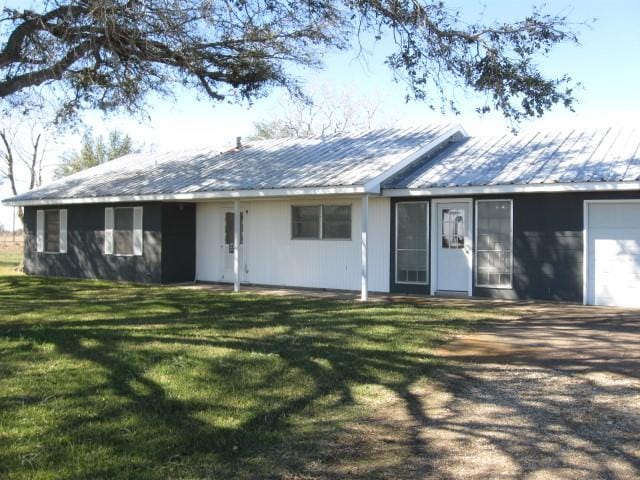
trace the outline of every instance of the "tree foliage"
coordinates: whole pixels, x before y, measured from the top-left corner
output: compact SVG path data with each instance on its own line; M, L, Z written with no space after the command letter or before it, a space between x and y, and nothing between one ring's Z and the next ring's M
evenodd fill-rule
M55 171L55 177L60 178L101 164L130 153L135 153L140 151L141 147L135 144L129 135L123 133L117 130L110 131L107 137L99 136L95 137L90 130L83 135L80 148L77 150L71 151L63 155L61 163L57 167Z
M250 100L279 85L295 93L299 87L291 66L320 67L323 53L333 49L346 49L369 38L390 38L395 47L385 61L398 79L407 82L407 97L426 101L431 106L448 105L457 110L449 95L451 84L484 94L477 109L483 113L494 109L513 119L540 115L557 103L570 107L574 101L569 77L549 78L542 73L535 61L561 42L578 40L566 17L549 15L536 10L527 17L507 23L468 22L439 0L41 0L37 8L3 8L0 20L0 97L9 107L27 109L54 97L62 115L71 117L81 108L140 110L151 92L170 96L176 84L192 88L215 100Z

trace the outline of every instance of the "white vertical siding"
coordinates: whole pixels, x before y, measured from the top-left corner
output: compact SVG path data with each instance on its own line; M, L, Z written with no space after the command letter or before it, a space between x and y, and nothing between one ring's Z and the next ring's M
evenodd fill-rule
M241 209L246 212L244 228L247 275L247 281L258 284L355 290L360 288L360 263L361 259L360 240L360 225L361 201L356 198L343 199L285 200L269 200L241 202ZM291 240L291 205L319 203L350 203L352 207L352 240ZM198 203L196 220L197 224L197 279L207 281L232 281L224 278L224 217L222 212L232 204L218 203ZM370 197L369 214L369 286L371 291L387 292L389 287L389 242L390 202L388 198Z

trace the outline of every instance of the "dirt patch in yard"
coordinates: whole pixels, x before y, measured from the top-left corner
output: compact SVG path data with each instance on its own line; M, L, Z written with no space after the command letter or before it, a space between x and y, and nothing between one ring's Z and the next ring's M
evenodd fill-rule
M433 457L433 477L474 479L489 478L590 478L608 478L631 479L640 477L640 330L640 312L581 308L564 310L559 306L555 312L542 309L540 315L489 325L481 331L461 337L439 350L438 355L459 361L461 368L440 377L418 396L424 417L420 437Z

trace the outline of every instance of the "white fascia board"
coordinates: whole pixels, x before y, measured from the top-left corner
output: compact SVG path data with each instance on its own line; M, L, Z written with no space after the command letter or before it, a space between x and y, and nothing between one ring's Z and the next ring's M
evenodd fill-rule
M381 184L403 169L407 167L451 139L455 139L468 138L469 136L461 125L456 125L445 132L432 141L398 163L373 179L368 181L365 185L365 192L379 195L381 191Z
M279 189L202 192L170 194L131 195L73 198L18 200L14 201L10 199L4 200L2 204L8 206L29 206L52 205L81 204L137 202L172 201L201 201L211 199L254 199L278 197L332 195L345 195L366 193L363 185L358 186L330 187L310 187Z
M640 195L640 182L578 182L574 183L537 184L509 185L475 186L418 188L384 189L382 195L388 197L433 196L472 195L504 194L515 193L534 193L583 192L629 191L634 190L638 190Z

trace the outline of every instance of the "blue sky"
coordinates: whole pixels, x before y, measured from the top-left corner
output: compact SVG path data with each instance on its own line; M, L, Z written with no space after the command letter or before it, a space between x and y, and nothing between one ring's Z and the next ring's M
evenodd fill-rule
M605 126L637 122L640 109L640 54L640 30L637 25L640 15L640 0L554 0L545 2L543 9L547 13L568 15L573 22L596 20L587 27L579 27L581 45L564 44L539 62L546 73L557 76L567 73L584 86L577 93L576 113L571 113L559 107L542 118L525 122L520 128L546 128L580 126ZM186 92L178 92L176 104L154 98L148 111L150 118L146 121L119 116L106 119L99 113L86 114L86 122L99 133L115 127L128 131L134 138L160 150L219 145L232 142L236 136L250 135L254 121L269 117L282 97L282 93L275 91L269 97L255 102L254 106L221 104L213 105ZM355 51L327 55L324 59L325 67L322 71L295 71L307 86L359 91L363 96L380 100L383 111L401 125L452 120L462 123L470 133L498 133L509 129L510 125L498 115L479 116L473 111L474 97L462 91L454 92L463 114L455 118L431 111L422 103L404 103L405 91L404 85L393 82L391 73L383 63L388 44L382 41L371 50L365 61L358 59ZM522 18L541 3L522 0L455 0L446 2L449 7L460 10L468 21L480 19L489 23L496 20L508 21ZM49 150L49 165L55 164L60 153L78 144L81 133L64 135ZM0 208L0 223L9 224L9 210ZM6 186L0 186L0 197L7 197Z

